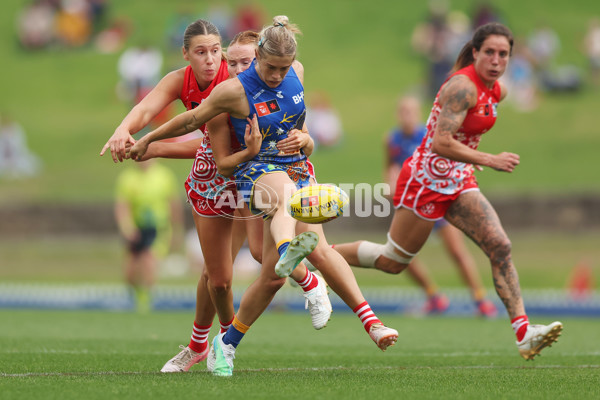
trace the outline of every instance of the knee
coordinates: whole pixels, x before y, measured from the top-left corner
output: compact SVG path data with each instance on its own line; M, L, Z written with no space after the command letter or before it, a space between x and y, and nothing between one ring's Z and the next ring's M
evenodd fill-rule
M403 264L387 258L379 257L375 262L375 268L384 272L397 275L404 271L407 268L408 264Z
M306 258L314 265L320 265L325 259L325 249L318 246L316 246L318 247L311 252Z
M492 262L497 261L508 259L511 257L512 248L512 244L508 237L505 236L494 239L490 246L490 250L489 248L488 254Z
M219 294L230 293L232 285L232 280L225 277L217 277L212 279L209 279L208 283L210 288L214 293Z
M250 248L250 252L255 261L256 261L261 264L262 264L262 249L254 249Z
M275 293L280 289L281 289L286 282L286 278L281 278L277 277L277 278L268 279L265 285L263 285L263 288L271 293Z

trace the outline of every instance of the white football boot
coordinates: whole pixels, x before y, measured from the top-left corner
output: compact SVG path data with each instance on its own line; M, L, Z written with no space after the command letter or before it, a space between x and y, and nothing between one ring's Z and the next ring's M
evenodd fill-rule
M305 309L308 309L310 314L313 327L318 330L324 328L329 320L332 312L332 306L329 298L325 280L317 274L313 274L318 281L318 284L315 288L303 293L305 300Z
M207 362L208 369L216 376L222 376L227 377L232 376L233 370L233 361L235 357L235 347L232 345L224 344L222 340L224 333L220 333L213 339L213 343L210 351L214 357L209 357L209 362Z
M165 373L180 372L187 372L193 365L202 361L207 358L208 350L208 345L204 352L197 353L186 346L180 345L181 351L175 356L171 359L162 367L161 372Z
M316 248L319 238L317 233L308 231L309 232L304 232L298 235L290 241L288 247L278 261L275 267L275 273L282 278L288 277L300 262Z
M369 335L372 339L382 351L385 351L389 346L393 346L396 342L398 338L398 332L394 329L387 327L382 324L377 323L372 325L369 331Z
M556 321L548 325L529 325L526 333L522 340L516 342L520 355L527 360L533 360L535 356L540 354L541 350L547 347L551 347L552 344L557 341L562 332L563 326L561 322Z

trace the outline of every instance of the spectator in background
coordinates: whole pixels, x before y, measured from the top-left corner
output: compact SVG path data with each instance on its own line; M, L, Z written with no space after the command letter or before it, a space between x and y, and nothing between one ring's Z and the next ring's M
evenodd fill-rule
M579 68L573 65L557 65L556 61L561 45L559 36L551 26L541 23L530 35L528 39L528 46L533 56L535 63L536 73L542 89L551 92L569 92L578 90L581 85L581 78Z
M315 142L315 146L332 147L338 144L342 138L343 132L341 120L338 113L331 105L328 95L322 91L318 91L311 94L307 102L306 123L311 136Z
M54 38L54 21L56 12L56 8L51 1L35 1L25 8L20 14L17 21L18 36L20 44L26 49L31 50L41 49L51 44Z
M181 45L184 39L184 34L187 27L195 20L193 11L187 6L183 7L180 7L176 13L172 16L170 21L168 24L168 33L167 31L168 46L171 51L176 52L179 57L181 56Z
M89 3L85 0L61 0L62 7L58 12L55 19L56 35L59 42L67 47L79 47L88 43L92 33L92 23L90 17Z
M212 0L208 6L207 10L206 10L204 19L212 22L223 35L222 39L225 42L229 42L238 31L234 32L230 32L230 28L232 25L233 16L229 5L221 1Z
M239 5L235 13L233 24L230 26L231 36L238 32L250 30L251 31L260 31L267 20L266 20L264 12L262 8L258 2L245 2Z
M131 164L119 175L116 186L115 216L119 232L125 241L126 245L125 268L125 277L135 299L138 311L147 313L151 308L151 290L154 285L158 260L166 256L182 242L182 207L178 194L178 181L170 170L153 160Z
M132 30L132 26L131 22L128 18L122 17L114 20L103 30L98 33L95 40L95 46L100 53L109 54L120 51L123 47Z
M39 158L28 149L27 145L25 132L20 124L13 120L8 114L5 113L0 116L0 177L5 177L15 179L34 176L38 173L41 165Z
M600 87L600 18L596 17L592 17L589 21L588 29L584 39L584 51L589 63L589 70L592 84L596 87Z
M127 49L120 57L118 63L118 70L120 78L117 89L120 98L127 100L136 104L157 84L161 77L161 73L163 62L163 57L161 51L144 43L141 45Z
M507 86L508 90L507 100L511 102L519 112L529 112L535 110L538 105L538 85L533 64L533 56L527 46L523 44L525 42L517 40L514 45L512 57L506 72L504 82Z
M432 100L435 96L438 89L447 78L452 67L455 59L463 44L470 38L469 19L463 12L449 12L449 5L447 0L429 0L429 14L426 21L416 26L411 37L411 43L414 50L425 57L428 64L427 93Z
M474 30L481 26L491 22L503 22L499 12L493 5L490 0L480 0L475 3L472 20L472 29Z
M541 70L551 67L555 62L556 56L561 48L560 40L556 32L547 24L540 23L536 29L530 34L528 39L527 44L536 62L536 69Z

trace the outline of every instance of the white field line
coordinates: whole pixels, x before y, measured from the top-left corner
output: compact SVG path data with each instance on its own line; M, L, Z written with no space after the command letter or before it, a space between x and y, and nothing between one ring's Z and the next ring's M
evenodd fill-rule
M527 367L519 366L478 365L474 366L455 366L433 367L427 366L405 367L401 366L359 367L348 367L340 366L328 367L280 368L265 368L243 369L236 369L234 373L273 372L310 372L333 371L366 371L383 370L387 371L398 370L417 370L421 369L432 370L469 370L486 369L490 370L495 369L501 370L512 369L567 369L571 370L576 369L600 369L600 365L573 365L569 366L561 365L548 365ZM87 376L113 376L166 375L160 372L140 371L98 371L94 372L50 372L28 373L0 373L0 378L17 378L40 377ZM208 375L209 371L195 371L190 373L204 373Z
M85 355L101 354L110 355L147 355L168 356L172 353L158 352L160 351L148 352L133 352L110 350L101 350L91 351L87 349L55 349L40 348L33 350L7 349L0 349L0 354L62 354ZM428 352L424 353L418 352L401 352L400 357L427 357L436 358L469 357L479 357L504 356L509 353L499 351L497 352L464 352L436 353ZM582 352L561 352L553 349L552 354L555 356L571 357L582 356L600 356L600 351Z

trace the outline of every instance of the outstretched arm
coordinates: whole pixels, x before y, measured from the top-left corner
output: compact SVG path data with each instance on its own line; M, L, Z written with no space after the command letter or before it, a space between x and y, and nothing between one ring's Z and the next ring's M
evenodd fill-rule
M179 97L179 91L183 77L183 70L178 70L170 73L163 78L150 93L143 98L128 114L120 124L100 152L101 157L109 149L114 162L121 161L127 158L127 150L136 143L132 135L138 132L143 128L168 105Z
M243 88L236 79L238 84L236 87L233 79L219 84L205 100L196 108L178 115L137 141L130 151L130 157L134 159L141 159L146 151L149 144L158 140L180 136L193 131L199 128L215 116L224 112L232 112L239 113L240 99L243 95ZM240 88L242 92L240 96Z
M449 80L442 89L439 100L442 108L439 116L438 123L433 138L432 151L442 156L456 161L491 167L500 171L512 172L519 163L519 158L517 154L504 152L496 155L482 152L471 148L456 140L454 136L463 123L469 109L475 106L477 102L477 90L475 84L467 77L463 75L457 75Z
M201 146L204 139L202 138L198 138L182 142L154 142L149 145L146 152L142 158L135 161L145 161L154 158L183 159L194 159L196 155L197 149ZM130 144L125 145L128 153L132 146L131 144Z

